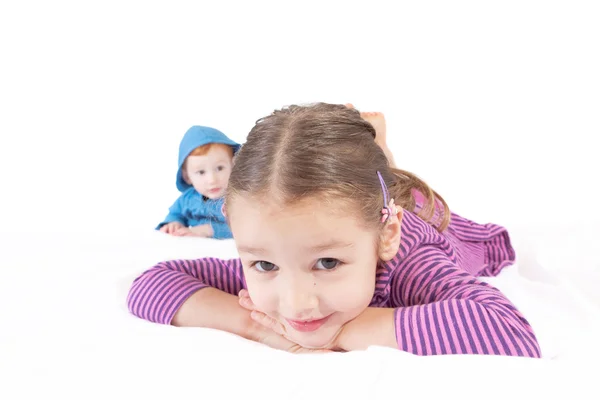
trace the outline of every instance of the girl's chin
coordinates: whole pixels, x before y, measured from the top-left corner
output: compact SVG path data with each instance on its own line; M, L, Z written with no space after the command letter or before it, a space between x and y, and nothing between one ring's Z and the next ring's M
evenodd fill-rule
M294 339L292 340L304 348L309 349L323 349L327 347L327 346L331 341L331 339L322 339L324 340L319 339L315 340L316 339L304 339L300 338L296 340Z
M307 349L320 349L325 348L330 345L335 337L337 330L325 329L321 332L317 331L308 333L299 332L295 332L291 335L287 335L292 341Z

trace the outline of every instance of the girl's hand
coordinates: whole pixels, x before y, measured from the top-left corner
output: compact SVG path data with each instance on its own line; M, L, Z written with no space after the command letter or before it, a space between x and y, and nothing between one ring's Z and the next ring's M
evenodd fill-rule
M311 349L305 348L287 338L285 330L282 324L278 321L257 310L250 298L247 290L243 289L239 292L239 304L244 308L251 311L251 317L260 327L257 332L253 335L255 341L268 345L270 347L294 353L327 353L332 351L329 349Z
M334 351L342 351L365 350L370 346L374 345L394 348L398 347L396 337L394 318L394 308L389 308L367 307L362 313L342 326L330 343L320 350L325 352ZM239 304L244 308L251 311L251 318L263 327L269 332L273 332L296 346L300 346L287 338L285 328L280 322L257 310L250 298L246 289L239 292Z

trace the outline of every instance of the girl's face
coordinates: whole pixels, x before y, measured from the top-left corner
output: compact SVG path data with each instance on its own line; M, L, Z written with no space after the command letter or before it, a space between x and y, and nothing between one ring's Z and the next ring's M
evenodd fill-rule
M317 348L327 346L345 323L353 319L368 307L374 294L378 258L377 247L378 233L364 228L348 209L339 204L310 200L291 207L280 207L263 202L236 197L228 207L231 227L238 251L242 261L249 294L257 309L278 320L283 324L290 339L304 347Z

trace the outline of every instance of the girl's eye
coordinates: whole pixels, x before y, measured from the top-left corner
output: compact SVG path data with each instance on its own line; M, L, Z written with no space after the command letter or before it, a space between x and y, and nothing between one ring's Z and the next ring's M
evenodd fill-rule
M260 272L271 272L277 270L277 267L272 263L264 261L259 261L255 263L254 262L254 267Z
M219 171L221 171L225 168L222 166L221 166L217 167L218 172Z
M205 171L203 170L199 170L201 171L197 171L197 174L202 175L203 175Z
M327 270L331 270L335 268L339 265L340 261L336 259L332 258L322 258L317 261L316 265L317 269Z

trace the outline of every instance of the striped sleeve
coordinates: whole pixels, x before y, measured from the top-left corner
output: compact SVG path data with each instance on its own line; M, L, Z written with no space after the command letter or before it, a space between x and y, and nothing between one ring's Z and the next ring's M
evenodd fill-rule
M195 292L206 287L212 287L236 295L245 286L240 259L224 260L213 258L204 258L193 260L177 260L162 262L144 272L134 280L127 297L127 304L130 312L140 318L162 324L170 324L175 314L186 300Z
M488 354L533 357L537 358L541 357L540 348L532 328L523 316L500 291L488 284L480 281L450 261L441 249L431 246L427 246L414 251L394 272L391 283L391 294L393 303L401 306L394 311L397 344L401 350L420 355L457 354Z

